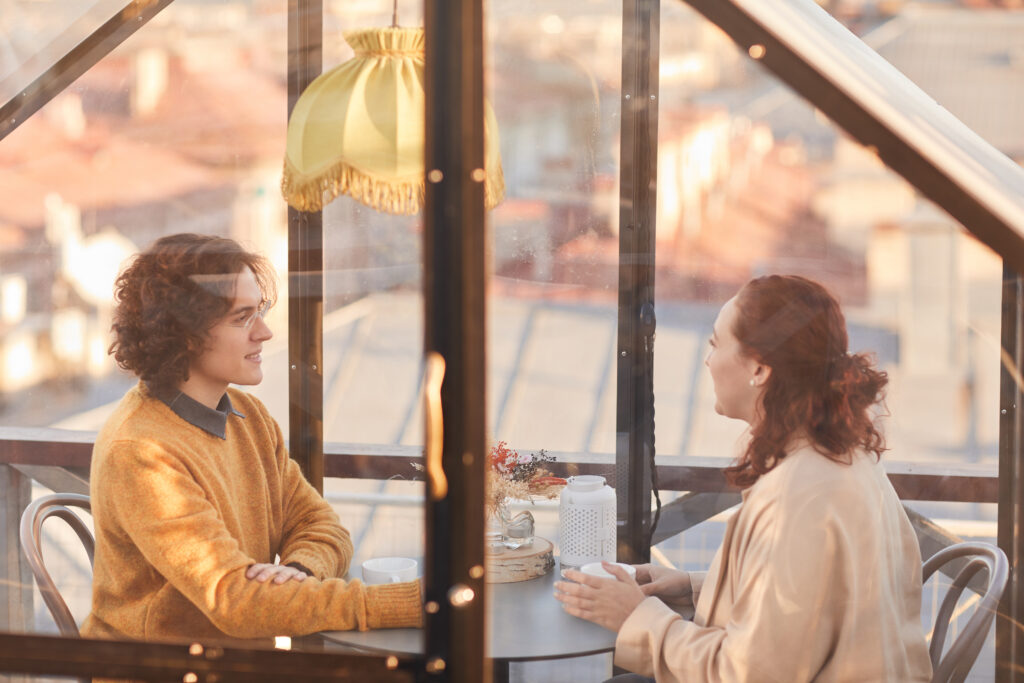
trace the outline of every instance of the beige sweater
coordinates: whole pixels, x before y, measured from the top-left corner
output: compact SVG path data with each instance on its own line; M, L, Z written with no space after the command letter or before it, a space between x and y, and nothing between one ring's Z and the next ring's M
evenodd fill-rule
M615 664L662 681L710 682L847 683L929 681L930 665L921 622L921 560L915 534L881 466L867 455L858 454L850 466L834 463L807 447L791 454L744 493L744 503L728 523L725 536L701 587L693 622L686 621L657 598L646 598L626 620L616 640Z
M232 388L228 393L235 408L246 417L230 415L224 440L188 423L140 386L128 392L98 436L91 465L91 497L96 536L92 610L82 629L82 636L148 639L257 639L330 630L420 626L422 601L419 582L375 586L339 579L347 570L354 550L350 538L331 508L308 483L286 451L280 429L258 400ZM298 562L316 575L301 582L261 583L245 578L245 570L254 563L273 563L277 554L282 564Z

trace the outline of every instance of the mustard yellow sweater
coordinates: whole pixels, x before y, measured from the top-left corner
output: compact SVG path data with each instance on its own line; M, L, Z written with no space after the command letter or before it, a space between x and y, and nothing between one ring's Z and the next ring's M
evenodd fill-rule
M92 610L82 628L82 636L145 639L256 639L334 630L421 626L421 598L419 582L369 586L336 578L347 572L353 550L350 537L331 508L305 479L286 451L280 429L257 398L230 388L232 406L246 417L230 415L224 440L186 422L141 385L128 392L97 438L91 465L91 497L96 536ZM246 568L255 563L272 563L279 554L281 564L298 562L316 575L301 582L261 583L245 578Z

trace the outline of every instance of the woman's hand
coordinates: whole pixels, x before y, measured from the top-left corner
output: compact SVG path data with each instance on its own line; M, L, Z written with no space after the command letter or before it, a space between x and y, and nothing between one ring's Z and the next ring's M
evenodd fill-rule
M274 584L281 584L290 580L303 581L308 577L306 573L294 567L286 565L270 564L257 563L249 567L246 572L246 578L252 580L264 583L273 578Z
M556 592L555 597L562 602L565 609L569 614L591 621L608 629L617 632L627 618L645 598L640 586L621 568L603 561L602 565L605 570L614 575L616 579L599 578L571 570L566 571L566 578L575 583L560 581L555 583Z
M636 566L636 578L640 588L645 596L655 596L676 603L692 603L692 588L689 573L656 565L645 564Z

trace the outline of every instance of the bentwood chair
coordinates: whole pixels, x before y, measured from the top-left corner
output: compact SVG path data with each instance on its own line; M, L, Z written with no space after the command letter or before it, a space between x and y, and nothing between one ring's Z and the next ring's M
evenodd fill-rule
M85 547L91 566L94 560L94 539L89 529L82 520L69 506L78 507L91 512L90 500L86 495L67 493L55 493L38 498L28 505L21 516L20 525L20 535L21 545L43 598L53 617L62 635L78 637L79 631L76 622L44 564L41 549L41 528L44 521L51 516L60 517L72 527Z
M962 558L967 558L953 580L942 601L936 616L934 629L929 651L933 670L932 683L960 683L965 680L983 645L994 620L998 606L1009 577L1009 563L1002 550L991 544L979 542L964 542L944 548L927 560L922 567L922 579L925 583L933 573L949 562ZM977 606L966 625L954 639L947 651L943 655L944 644L954 610L964 589L981 569L987 569L986 579L978 586L971 586L980 596Z

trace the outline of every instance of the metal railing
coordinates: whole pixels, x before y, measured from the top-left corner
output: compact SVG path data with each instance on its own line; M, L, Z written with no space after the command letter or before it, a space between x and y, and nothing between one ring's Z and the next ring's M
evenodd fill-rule
M0 427L0 464L15 466L46 485L40 477L59 478L65 488L84 485L87 491L88 470L95 432L39 428ZM883 464L893 485L901 499L952 502L997 503L999 490L998 470L995 465L963 463L949 464L891 461L883 459ZM324 445L324 476L333 477L383 480L395 477L415 478L416 470L412 464L422 462L422 448L414 446L359 444L329 442ZM721 458L659 455L657 463L658 479L661 490L706 493L736 492L725 481L722 471L731 461ZM616 468L615 455L560 452L550 452L557 460L550 466L555 475L596 474L606 477L610 485L615 486ZM46 474L37 468L58 468L63 471Z
M0 488L5 496L0 512L0 542L4 546L5 568L0 574L0 615L9 630L25 630L34 617L33 592L17 589L33 582L18 546L17 526L21 511L31 502L31 479L55 491L88 493L88 473L95 433L41 428L0 427ZM729 463L727 459L659 456L657 467L662 490L688 492L663 507L653 543L673 537L739 502L740 494L726 483L722 471ZM973 465L943 465L895 462L883 463L896 490L902 499L956 502L997 502L998 476L995 466ZM324 471L326 477L376 480L421 478L414 464L422 461L422 448L406 446L329 443L325 444ZM556 475L599 474L615 486L615 454L559 453L551 467ZM908 511L919 537L923 555L927 556L959 539L921 515ZM42 647L41 636L31 635L25 646Z

